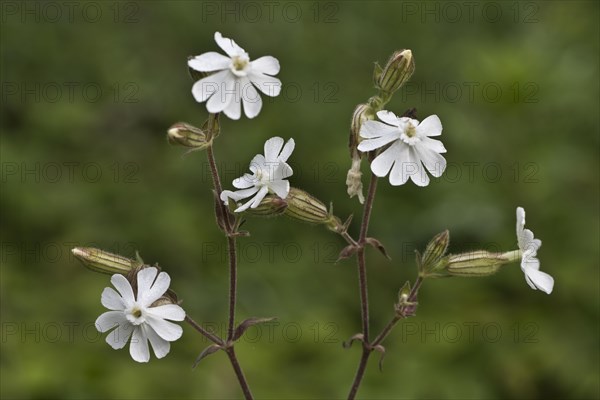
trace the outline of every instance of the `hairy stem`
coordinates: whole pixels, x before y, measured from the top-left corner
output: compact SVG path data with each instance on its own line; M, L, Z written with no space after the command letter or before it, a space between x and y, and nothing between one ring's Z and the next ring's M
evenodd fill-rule
M235 329L235 314L237 295L237 252L235 234L234 229L231 225L228 216L228 210L222 202L218 201L218 205L221 209L221 213L225 232L227 238L229 265L229 308L227 338L228 347L226 351L243 393L246 399L251 399L253 398L244 374L238 361L234 350L233 337ZM214 188L218 197L223 190L217 166L213 151L212 145L207 148L207 155L210 167ZM209 114L208 128L212 130L215 118L215 114ZM213 137L213 132L209 132L209 136Z
M196 330L201 334L216 344L220 345L224 345L222 339L210 332L205 329L199 324L190 317L186 315L185 320L188 323Z
M363 351L355 377L347 399L354 399L362 381L371 351L371 347L369 343L369 316L368 293L366 264L365 253L365 246L367 235L377 184L377 176L371 175L367 197L364 208L358 244L360 246L357 252L359 285L361 306L362 331L363 337Z

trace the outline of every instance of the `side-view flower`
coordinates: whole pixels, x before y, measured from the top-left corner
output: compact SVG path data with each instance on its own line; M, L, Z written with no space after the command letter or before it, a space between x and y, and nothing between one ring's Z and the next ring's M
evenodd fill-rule
M148 267L139 271L137 275L137 294L125 276L118 274L112 275L111 282L117 291L112 288L105 288L101 297L102 305L110 310L99 316L95 323L97 329L101 332L106 332L112 329L105 341L116 350L125 347L131 336L130 355L136 362L148 362L150 358L148 342L149 341L157 358L162 358L167 355L170 350L170 343L180 338L182 334L182 328L178 325L168 321L183 321L185 317L185 311L177 304L157 304L170 287L170 276L165 272L158 273L158 269L154 267Z
M530 287L535 290L538 289L543 291L548 294L552 292L554 284L554 279L547 273L540 271L540 263L537 257L537 251L541 246L542 243L540 239L535 239L532 231L524 228L525 222L525 212L522 207L518 207L516 211L517 220L516 225L517 238L519 248L522 253L521 264L521 268L525 275L525 278Z
M295 143L293 139L289 139L284 146L284 139L277 137L273 137L265 142L264 149L264 156L260 154L255 156L252 160L249 167L253 174L246 173L241 177L232 181L233 186L240 190L235 191L225 190L220 194L221 200L227 205L230 198L237 202L243 199L253 196L250 200L236 209L235 212L241 212L249 208L256 208L268 193L273 193L283 199L287 197L290 189L290 185L286 178L290 177L293 173L292 169L286 162L295 148Z
M391 144L388 148L382 151L371 163L371 170L377 177L383 177L389 174L389 181L391 185L397 186L405 184L409 177L417 186L427 186L430 180L423 166L435 177L440 177L446 168L446 160L439 154L447 152L441 141L430 138L434 136L439 136L442 132L442 125L440 120L436 115L432 115L421 121L406 117L399 117L392 112L384 110L377 112L377 117L383 122L371 120L365 121L361 126L360 135L363 139L358 146L358 150L365 152L376 150Z
M281 81L273 76L278 74L280 69L279 61L271 56L263 56L251 62L247 52L239 46L231 39L222 37L221 33L215 32L214 38L219 47L225 52L227 56L214 52L203 53L188 60L188 66L197 71L211 74L195 83L192 89L193 97L200 103L207 101L206 107L209 113L218 113L222 112L230 118L236 120L241 117L241 103L243 102L245 115L249 118L253 118L258 115L262 107L262 100L256 88L266 95L273 97L278 96L281 90Z

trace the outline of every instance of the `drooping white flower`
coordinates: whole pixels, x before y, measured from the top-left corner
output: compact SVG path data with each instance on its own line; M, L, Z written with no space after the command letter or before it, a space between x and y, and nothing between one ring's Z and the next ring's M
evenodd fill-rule
M106 332L114 328L107 336L106 342L115 349L120 349L125 346L131 336L130 355L136 362L148 362L150 358L148 342L149 341L157 358L162 358L170 351L170 342L180 339L183 329L178 325L166 320L181 321L185 319L185 312L180 306L173 304L167 304L156 306L151 305L167 292L170 282L170 276L165 272L160 272L154 267L148 267L139 271L137 275L137 297L130 283L123 275L118 274L112 275L111 282L117 291L111 288L105 288L102 294L101 301L103 305L111 311L106 312L99 316L95 323L97 329L101 332Z
M395 186L403 185L410 178L417 186L427 186L430 182L425 168L435 177L440 177L446 167L446 161L440 153L445 153L446 150L442 142L430 137L442 135L442 125L440 119L435 115L431 115L421 122L407 117L399 117L389 111L384 110L377 113L378 118L383 122L368 120L362 124L359 134L363 139L358 146L358 150L366 152L381 148L387 145L392 144L377 156L371 164L371 171L380 178L389 174L389 183Z
M221 199L227 206L229 198L237 202L248 197L253 197L248 201L237 208L234 212L241 212L249 208L256 208L268 193L273 193L285 200L289 192L290 185L286 178L290 177L293 173L292 169L286 162L295 148L295 143L293 139L289 139L284 146L284 139L277 137L273 137L265 142L264 149L264 156L260 154L255 156L251 162L249 168L252 172L252 174L245 173L242 177L233 180L233 186L240 190L235 191L225 190L219 195Z
M554 284L554 279L548 274L540 271L540 263L537 257L537 251L541 246L541 240L535 239L532 231L528 229L524 229L525 223L525 212L522 207L518 207L516 211L517 220L516 225L517 238L519 248L522 254L521 263L521 268L524 273L527 282L532 289L539 289L548 294L552 292Z
M236 120L240 118L242 100L245 114L248 118L253 118L258 115L262 107L262 100L256 88L266 95L273 97L279 95L281 88L281 81L273 76L278 74L280 67L278 60L271 56L264 56L252 61L247 53L231 39L225 38L217 31L214 38L219 47L225 52L227 56L214 52L208 52L192 58L187 62L189 67L200 72L208 72L212 74L198 81L193 85L192 92L196 100L201 103L207 101L207 110L211 113L223 112L230 118Z

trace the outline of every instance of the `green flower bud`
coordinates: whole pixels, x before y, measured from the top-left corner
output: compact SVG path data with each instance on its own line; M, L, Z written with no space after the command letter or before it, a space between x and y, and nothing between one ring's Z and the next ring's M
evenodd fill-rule
M250 215L263 216L267 217L280 215L284 213L288 205L286 200L282 199L275 195L266 195L263 199L259 205L255 208L249 208L244 212Z
M434 273L439 268L443 266L442 258L443 258L447 250L449 242L449 231L445 229L445 231L435 236L428 244L421 258L420 264L421 268L421 272L423 276L426 276L430 273Z
M324 203L302 190L291 187L286 199L287 205L284 214L292 218L306 222L316 224L326 224L329 229L335 230L337 227L342 225L340 220L328 211Z
M493 253L483 250L479 250L471 252L448 256L446 262L445 271L452 276L471 276L475 277L493 275L499 270L502 265L513 261L506 254L498 253Z
M176 144L191 148L195 150L201 150L211 145L211 142L207 140L205 132L201 129L186 123L179 122L169 128L167 135L169 143Z
M94 248L86 248L79 247L71 249L72 254L84 264L88 268L94 271L107 274L119 274L126 275L133 269L140 265L140 261L134 260Z
M395 92L409 80L415 69L415 62L411 50L403 50L397 51L392 55L381 73L377 82L377 87L384 92L390 94Z

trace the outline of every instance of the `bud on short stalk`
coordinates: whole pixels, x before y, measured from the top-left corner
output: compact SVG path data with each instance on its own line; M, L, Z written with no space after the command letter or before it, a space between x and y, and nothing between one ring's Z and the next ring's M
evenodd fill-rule
M196 150L202 150L211 145L211 142L207 140L206 133L201 129L186 123L180 122L170 127L168 131L167 136L169 143L186 147Z
M285 200L287 204L284 214L292 218L302 221L315 224L325 224L329 229L333 230L342 225L341 221L330 212L326 208L325 204L308 193L302 190L295 188L290 188L289 194Z
M415 69L415 62L411 50L408 49L397 51L391 56L383 70L378 73L377 68L376 67L375 75L379 78L376 82L376 87L386 94L391 95L406 83L412 75Z
M77 247L72 249L72 254L84 264L88 268L93 271L108 274L119 274L126 275L133 269L140 265L140 261L134 260L94 248Z
M418 255L417 258L417 262L419 266L419 272L422 277L432 277L445 276L446 274L442 271L445 266L445 256L449 243L449 231L445 230L434 237L428 244L422 256Z

